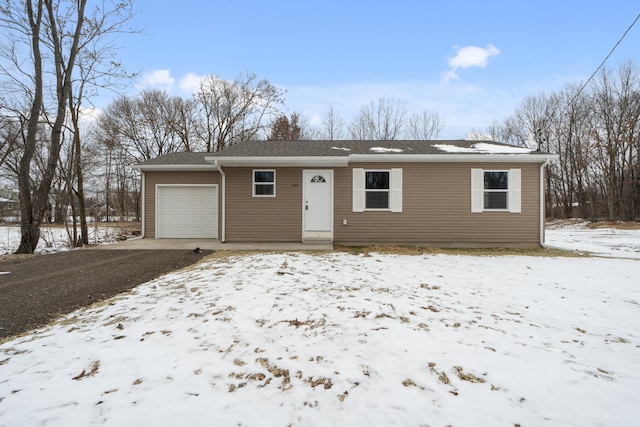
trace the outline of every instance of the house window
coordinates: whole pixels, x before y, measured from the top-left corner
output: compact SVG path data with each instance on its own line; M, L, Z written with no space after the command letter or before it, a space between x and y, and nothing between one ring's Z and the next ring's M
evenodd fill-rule
M365 209L389 209L390 175L390 171L365 171Z
M401 168L386 170L367 170L355 167L352 171L353 175L352 188L352 212L378 211L402 212L403 198L402 194L403 182L403 171Z
M471 213L478 213L496 211L506 211L512 213L521 213L521 169L495 170L471 169Z
M275 197L275 170L253 170L253 197Z
M483 176L484 188L483 204L485 210L491 210L495 209L504 210L508 208L508 171L483 171L484 177Z

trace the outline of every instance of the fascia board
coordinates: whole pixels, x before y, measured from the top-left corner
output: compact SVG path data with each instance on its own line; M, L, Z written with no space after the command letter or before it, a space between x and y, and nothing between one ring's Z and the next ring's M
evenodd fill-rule
M554 154L350 154L349 158L351 162L391 163L396 162L400 163L405 162L445 162L449 163L456 162L475 162L479 163L484 162L506 162L529 163L542 163L559 158Z
M298 166L315 167L347 167L350 159L346 156L297 156L273 157L259 156L257 157L205 157L205 161L212 162L217 162L219 165L227 167L252 167L256 166L263 167L294 167Z
M184 165L176 164L174 165L135 165L131 168L141 171L201 171L218 171L214 164L208 165Z
M212 164L199 165L134 165L133 169L141 171L217 171L215 160L222 166L249 167L257 166L266 167L293 167L297 166L316 167L347 167L350 162L390 163L396 162L400 163L433 162L494 162L541 163L559 159L558 155L544 153L546 154L353 154L346 156L322 156L252 157L205 157L205 160Z

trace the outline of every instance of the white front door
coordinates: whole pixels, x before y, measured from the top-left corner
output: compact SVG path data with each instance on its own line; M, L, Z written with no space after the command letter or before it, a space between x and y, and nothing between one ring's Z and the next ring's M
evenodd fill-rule
M333 170L303 170L303 228L305 232L331 232L333 219Z

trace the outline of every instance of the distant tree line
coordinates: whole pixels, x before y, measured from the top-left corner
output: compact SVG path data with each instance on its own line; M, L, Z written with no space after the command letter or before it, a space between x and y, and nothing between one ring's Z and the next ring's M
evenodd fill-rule
M540 145L542 149L559 155L559 161L549 164L547 178L547 210L550 215L563 218L570 217L629 221L640 219L640 76L637 66L631 62L625 62L616 70L604 69L586 86L572 84L555 93L543 93L525 98L515 112L501 123L495 123L488 131L492 138L507 143L535 148Z
M244 74L233 80L227 80L211 75L203 79L197 92L190 97L172 96L161 90L146 90L134 96L120 96L110 103L98 118L97 124L100 142L123 152L131 160L139 162L173 151L192 151L215 152L242 141L251 140L296 140L321 139L325 140L356 139L392 140L401 138L412 139L437 139L442 129L444 121L437 113L425 112L409 116L405 103L397 100L381 98L363 106L351 123L346 124L333 108L329 108L322 118L322 123L317 126L310 125L307 118L296 112L287 115L283 110L285 103L285 92L265 80L260 80L253 74Z

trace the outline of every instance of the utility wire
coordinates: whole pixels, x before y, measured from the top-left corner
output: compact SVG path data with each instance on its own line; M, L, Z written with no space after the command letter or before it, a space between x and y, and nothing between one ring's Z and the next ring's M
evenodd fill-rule
M604 65L632 28L637 22L640 18L640 14L639 14L626 30L620 38L607 55L600 64L575 94L571 101L566 104L560 112L561 116L575 101L581 93ZM545 141L542 135L542 129L538 128L535 132L535 139L538 144L538 150L541 150L542 146Z
M586 81L580 88L576 94L572 99L567 106L571 105L578 97L585 88L595 76L598 72L604 65L609 58L620 44L632 28L640 18L640 13L638 15L613 47L608 54L596 69Z

